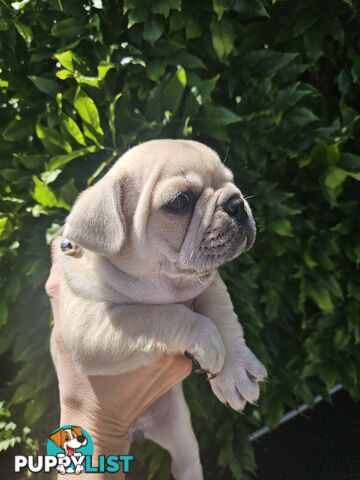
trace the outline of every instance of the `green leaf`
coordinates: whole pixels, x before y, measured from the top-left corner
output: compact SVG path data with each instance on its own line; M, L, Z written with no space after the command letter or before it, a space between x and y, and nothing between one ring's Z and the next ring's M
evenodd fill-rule
M266 404L263 406L266 406L266 423L268 428L272 429L277 427L284 413L284 404L283 406L284 401L279 392L275 390L270 393L266 399Z
M317 120L318 120L318 118L312 111L307 108L303 107L296 107L287 112L286 115L286 119L299 126L302 127Z
M75 184L74 180L72 177L66 184L61 187L59 194L59 199L67 205L72 205L75 201L79 194L79 192L76 187Z
M198 57L187 52L183 51L174 56L170 59L168 61L169 65L180 65L185 68L188 69L206 69L205 65L202 60Z
M243 16L247 18L251 18L269 16L263 4L260 0L236 0L233 8Z
M181 1L183 0L157 0L155 4L151 7L151 11L154 13L160 14L166 17L168 17L170 12L170 10L176 10L181 11Z
M308 295L315 303L319 308L321 310L325 312L326 313L330 313L333 311L334 307L331 297L329 293L325 288L319 287L320 288L312 287L308 287L307 291Z
M357 172L349 172L348 170L347 175L350 177L358 181L360 181L360 172L356 173Z
M46 230L46 241L47 245L50 245L53 240L57 237L63 235L64 225L61 225L54 223Z
M210 101L211 99L211 95L220 77L220 75L216 75L216 76L210 79L198 83L192 87L191 91L200 105L202 105Z
M351 339L350 333L344 329L339 328L334 334L333 340L335 351L343 350L349 343Z
M85 27L82 22L77 18L70 18L57 22L51 29L51 35L58 38L63 39L71 39L81 35L85 31Z
M0 18L0 31L5 31L9 30L10 26L11 26L10 22L6 19L4 18Z
M293 237L292 225L289 220L283 219L282 220L278 220L270 222L270 231L274 231L276 233L281 236L289 237Z
M114 64L109 63L105 62L102 62L97 66L98 74L96 77L85 76L80 74L81 73L76 72L74 76L78 84L82 84L91 86L95 88L100 88L102 85L108 71L114 68Z
M230 8L230 3L223 0L213 0L213 9L216 14L219 21L222 17L225 11L229 10L231 7Z
M116 147L116 106L118 101L121 97L122 96L122 92L121 92L116 95L112 101L109 106L109 126L112 138L112 142L115 149Z
M83 134L81 130L74 120L70 117L62 113L61 116L61 125L64 129L75 141L81 145L86 146L86 142Z
M295 60L298 55L297 53L283 53L266 49L249 52L239 61L239 68L247 74L245 75L251 75L262 78L270 76L276 73Z
M9 217L3 216L5 217L0 217L0 239L3 240L7 239L14 230L14 228Z
M83 90L79 90L74 100L74 106L82 120L91 126L98 135L103 136L104 134L100 124L100 119L98 110L93 99L88 96Z
M186 36L187 40L190 40L197 37L201 36L202 32L201 24L200 23L197 19L192 16L190 16L185 23L186 25L185 30L186 28Z
M149 15L149 11L147 9L141 8L135 8L131 10L130 10L128 14L128 23L127 28L129 29L136 24L145 22L147 19Z
M177 111L186 86L187 80L186 72L184 68L179 67L174 75L168 82L165 86L162 95L162 102L164 110L168 110L173 113Z
M322 21L322 25L324 32L328 35L332 37L342 44L344 39L344 32L341 21L337 16L333 14L329 11L326 11L324 16L320 17Z
M217 55L220 60L225 61L233 50L235 38L235 34L232 23L229 20L225 19L220 20L220 21L213 19L211 23L210 28L212 36L212 43L215 51Z
M47 94L51 96L56 96L57 93L60 89L60 85L56 82L52 80L46 78L35 76L29 76L28 78L31 80L40 91Z
M143 37L146 41L152 44L156 42L161 36L163 32L163 25L161 21L157 17L153 16L145 23Z
M56 170L46 171L41 174L41 181L45 183L47 185L54 182L57 178L61 172L60 168Z
M54 74L61 80L66 80L66 79L74 76L73 73L65 69L60 69Z
M4 303L0 303L0 328L6 324L8 316L8 309L6 304Z
M325 178L325 184L328 188L333 189L334 189L339 186L344 182L348 175L348 173L340 168L336 167L330 167L327 171Z
M68 206L60 201L58 201L53 190L38 178L35 176L33 176L34 186L32 193L32 198L36 201L41 205L45 207L50 207L50 208L54 207L65 208Z
M164 75L165 71L165 65L163 61L159 60L155 60L153 61L152 61L147 64L146 73L149 79L156 82L160 79L160 77ZM177 62L176 64L180 63L181 62Z
M31 27L17 21L13 23L14 24L19 34L22 36L26 43L28 48L30 47L33 37L33 33Z
M61 53L58 53L53 56L59 61L59 63L64 67L71 72L74 72L74 63L77 64L79 63L78 59L72 51L67 50Z
M3 132L2 136L5 140L10 141L18 141L22 140L32 134L34 130L34 120L29 118L19 119L16 118L10 122Z
M213 120L217 124L223 126L227 126L238 122L242 119L229 109L223 107L210 105L206 105L202 112L203 112L205 117L209 120Z
M49 170L53 170L63 166L68 163L75 159L85 155L86 154L95 152L98 148L94 145L93 145L86 148L78 150L72 151L71 153L64 155L57 155L51 158L48 163L47 167Z
M42 142L47 150L52 154L55 153L64 152L64 151L68 153L72 151L72 148L69 142L66 141L59 132L55 129L50 127L46 127L38 123L36 126L36 133L38 137Z
M36 394L34 398L29 401L26 406L24 413L24 421L26 425L30 426L34 424L38 420L49 410L50 406L50 402L49 397L45 395L43 391L41 391Z
M336 165L340 157L340 153L338 144L328 145L322 140L317 140L316 144L313 148L310 155L310 159L311 163L315 163L322 166L332 166Z
M171 114L175 114L179 107L187 82L187 78L185 70L179 66L176 72L165 84L158 86L152 91L146 104L145 113L148 118L159 120L163 118L166 112L170 112Z
M322 56L324 51L323 46L324 38L324 34L323 30L319 28L318 29L316 24L313 28L306 32L304 36L305 51L307 56L313 61L318 61L321 56Z

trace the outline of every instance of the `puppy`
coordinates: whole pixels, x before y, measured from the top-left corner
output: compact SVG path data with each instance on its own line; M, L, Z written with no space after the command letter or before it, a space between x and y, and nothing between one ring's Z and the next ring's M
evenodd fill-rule
M54 433L49 436L50 440L51 440L59 447L63 449L66 455L72 457L80 454L75 452L77 449L87 444L87 440L82 432L81 427L75 426L70 427L72 428L67 428L61 429ZM70 473L74 471L72 468L65 469L64 465L60 465L58 468L59 473L64 474L67 472ZM75 471L76 474L79 474L85 468L82 466L77 464Z
M223 165L215 152L199 142L179 140L157 140L144 143L126 152L101 180L80 195L66 221L64 235L67 240L58 238L55 249L61 272L59 304L62 334L77 368L87 375L112 375L131 370L153 361L165 353L186 354L192 357L208 375L212 390L220 401L238 411L243 409L246 402L255 403L259 395L258 383L267 376L266 370L246 345L242 328L234 311L226 286L217 272L217 268L251 248L257 232L249 204L234 184L232 172ZM149 411L153 422L145 422L143 434L169 451L172 457L172 472L176 480L203 480L198 446L192 429L189 411L182 392L182 386L178 385L156 402ZM194 311L181 303L193 299ZM157 418L172 419L165 423Z

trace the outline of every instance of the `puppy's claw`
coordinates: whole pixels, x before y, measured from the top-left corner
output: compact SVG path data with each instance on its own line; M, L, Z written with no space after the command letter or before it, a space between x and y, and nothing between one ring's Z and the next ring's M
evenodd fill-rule
M197 369L201 369L201 367L199 363L193 355L187 351L185 351L184 354L185 357L193 361L193 363L196 368ZM198 372L195 370L196 373L205 373L203 372Z
M255 383L257 380L257 378L253 375L247 370L246 369L246 373L249 379L252 383Z
M201 368L196 369L195 372L195 373L200 374L206 374L206 377L209 381L214 379L218 374L219 373L213 373L200 367Z
M235 389L237 393L239 400L245 403L246 402L243 396L240 392L237 386L235 386Z

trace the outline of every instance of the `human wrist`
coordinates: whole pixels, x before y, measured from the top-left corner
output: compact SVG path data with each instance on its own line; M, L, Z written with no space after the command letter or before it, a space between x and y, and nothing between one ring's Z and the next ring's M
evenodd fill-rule
M128 433L126 429L120 426L114 421L104 416L92 415L83 412L83 409L75 408L67 404L61 404L61 416L60 425L77 425L82 427L90 436L94 447L91 463L93 467L98 467L98 457L114 455L118 456L123 455L128 455L130 447L130 442ZM114 475L110 473L103 473L99 472L93 473L87 473L83 472L81 476L83 480L114 480ZM122 471L123 462L119 462L120 470L116 475L117 480L121 480L125 479L125 475ZM68 475L58 475L59 480L64 480Z

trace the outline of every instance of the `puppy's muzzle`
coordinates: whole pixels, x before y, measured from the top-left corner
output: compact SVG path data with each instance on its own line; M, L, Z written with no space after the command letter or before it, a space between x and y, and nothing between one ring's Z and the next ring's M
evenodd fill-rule
M225 202L223 206L223 210L231 217L237 220L238 224L244 224L248 219L248 214L247 214L243 198L239 195L234 195Z

